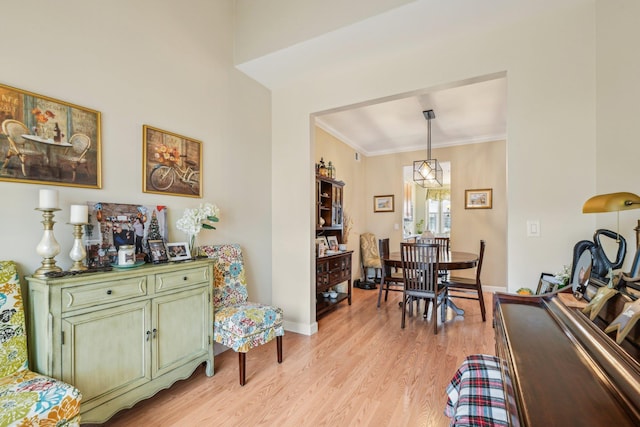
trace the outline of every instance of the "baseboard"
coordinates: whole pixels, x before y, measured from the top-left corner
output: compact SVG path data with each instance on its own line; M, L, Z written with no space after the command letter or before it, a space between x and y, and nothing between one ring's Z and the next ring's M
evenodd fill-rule
M305 335L310 336L318 332L318 325L316 321L310 324L303 324L295 322L284 320L283 324L284 330Z

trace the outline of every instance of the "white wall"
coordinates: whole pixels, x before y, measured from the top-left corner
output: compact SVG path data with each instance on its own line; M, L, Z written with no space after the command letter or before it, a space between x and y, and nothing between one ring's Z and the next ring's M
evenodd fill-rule
M540 271L556 271L570 261L574 242L591 235L595 223L593 217L581 214L582 203L595 191L595 177L587 172L595 167L595 41L593 4L571 7L561 13L537 16L508 27L464 35L437 46L422 45L418 36L414 45L400 46L395 54L376 55L375 49L366 52L366 56L334 62L320 73L301 76L273 89L273 241L274 301L285 308L293 322L311 331L316 327L312 313L312 268L313 176L314 150L311 144L309 115L315 112L498 72L506 71L508 80L508 132L507 143L508 245L507 277L509 289L514 290L525 284L536 284ZM525 225L530 218L541 222L542 238L526 238Z
M271 164L270 94L266 89L233 68L232 33L233 1L190 0L187 6L179 0L118 0L106 2L28 0L3 3L1 83L100 111L102 115L103 186L101 190L59 186L61 211L56 214L55 234L62 247L57 264L66 269L72 264L68 256L72 243L72 228L67 224L70 204L96 201L166 205L169 209L170 241L183 241L186 237L173 226L184 209L205 201L217 203L221 210L221 219L217 231L204 231L199 238L200 244L238 242L246 249L247 270L252 300L271 302ZM142 193L142 124L147 124L203 141L203 199ZM0 207L0 259L12 259L18 262L23 274L31 274L41 263L34 249L42 236L41 214L35 210L41 185L0 181L0 191L3 201Z
M236 13L235 30L236 38L236 45L235 55L236 63L240 63L307 40L360 20L415 0L325 0L321 2L294 0L235 0Z
M637 122L640 115L640 84L637 79L640 74L640 57L637 52L640 38L640 27L637 20L640 15L640 2L633 0L600 0L596 2L597 56L597 115L596 188L593 194L597 194L626 191L640 194L639 164L640 156L640 147ZM624 271L629 271L635 250L636 241L633 228L637 227L640 216L640 209L620 213L620 231L626 239L628 251ZM599 228L617 229L616 214L612 213L593 214Z

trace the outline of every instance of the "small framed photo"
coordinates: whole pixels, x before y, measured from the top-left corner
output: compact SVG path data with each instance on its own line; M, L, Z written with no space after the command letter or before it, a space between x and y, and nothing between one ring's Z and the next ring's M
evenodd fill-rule
M186 260L191 258L190 250L186 242L179 242L175 243L167 243L167 251L168 257L170 261L175 261Z
M149 249L149 253L150 259L152 263L163 263L168 261L167 249L166 248L163 240L148 240Z
M561 283L556 279L554 275L549 273L541 273L536 292L536 294L543 294L557 291L558 288Z
M339 247L337 236L327 236L328 246L328 248L332 251L338 251L338 247Z
M326 256L325 255L328 248L328 244L325 236L317 236L315 240L316 252L317 256L320 257Z
M394 212L394 195L381 195L379 196L374 196L374 212Z
M470 189L465 191L465 209L492 209L492 189Z

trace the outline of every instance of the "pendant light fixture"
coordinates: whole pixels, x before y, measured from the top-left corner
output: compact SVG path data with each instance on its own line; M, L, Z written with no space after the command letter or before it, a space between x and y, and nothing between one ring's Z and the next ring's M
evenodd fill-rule
M443 182L443 171L437 159L431 159L431 120L435 118L435 114L433 110L424 110L423 114L428 123L427 146L427 160L422 160L414 161L413 174L413 178L416 183L422 187L427 188L441 187Z

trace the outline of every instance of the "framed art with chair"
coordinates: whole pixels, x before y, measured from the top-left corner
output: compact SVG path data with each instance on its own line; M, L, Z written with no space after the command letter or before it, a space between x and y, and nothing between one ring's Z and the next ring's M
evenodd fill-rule
M13 108L0 111L0 146L6 154L0 169L0 180L33 183L56 184L71 186L93 188L101 188L101 116L100 112L52 98L0 84L0 98ZM79 174L78 166L84 167Z

